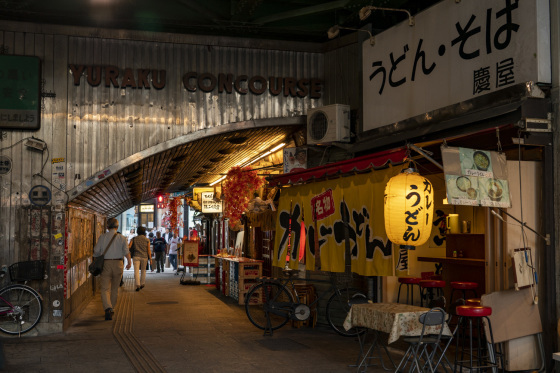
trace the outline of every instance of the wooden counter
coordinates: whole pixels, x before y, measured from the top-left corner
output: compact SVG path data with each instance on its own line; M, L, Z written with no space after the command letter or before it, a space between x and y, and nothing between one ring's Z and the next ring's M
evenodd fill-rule
M446 257L418 257L417 260L427 262L433 262L447 264L459 265L474 266L485 266L485 259L468 258Z
M485 275L486 267L484 234L448 234L446 238L446 256L436 257L431 257L425 256L416 258L418 261L438 263L443 263L442 277L446 284L444 291L448 306L449 304L451 291L450 282L459 281L476 282L480 286L476 289L478 297L486 292ZM462 293L457 291L454 293L454 301L462 297ZM453 257L454 251L458 253L462 252L464 257ZM467 292L467 297L473 297L472 292Z

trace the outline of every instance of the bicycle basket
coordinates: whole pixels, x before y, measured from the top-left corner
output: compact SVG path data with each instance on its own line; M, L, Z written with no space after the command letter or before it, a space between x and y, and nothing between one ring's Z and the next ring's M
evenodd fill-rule
M31 261L17 262L11 265L9 268L10 277L12 282L34 280L39 280L44 279L45 269L46 264L44 260L38 260L36 261Z

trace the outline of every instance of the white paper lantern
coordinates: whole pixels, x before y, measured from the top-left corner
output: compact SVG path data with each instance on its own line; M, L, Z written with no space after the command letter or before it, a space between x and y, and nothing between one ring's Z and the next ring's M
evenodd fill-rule
M388 238L395 244L413 246L419 246L425 243L430 237L432 227L434 202L433 195L433 187L429 180L418 174L415 169L410 168L404 170L399 174L390 179L386 186L385 192L384 209L385 227Z

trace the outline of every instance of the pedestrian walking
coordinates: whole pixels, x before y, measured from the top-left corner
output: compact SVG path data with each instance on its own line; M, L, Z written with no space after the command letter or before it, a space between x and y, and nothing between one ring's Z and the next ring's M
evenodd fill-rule
M177 271L177 252L178 246L181 241L181 240L178 236L177 232L176 230L173 234L173 238L169 241L169 260L175 272Z
M156 257L156 263L157 273L162 272L164 272L164 262L167 244L165 238L161 237L161 233L157 231L156 236L154 240L154 250Z
M130 249L132 252L132 257L134 265L134 274L136 289L138 291L145 287L145 282L147 265L151 260L150 242L146 235L146 231L144 227L139 227L137 230L138 235L131 240Z
M100 276L101 299L105 313L105 320L111 320L114 312L113 309L116 305L117 301L119 286L122 276L124 264L123 258L126 257L128 262L126 267L128 270L131 266L131 258L127 244L127 239L117 232L119 224L118 220L114 218L110 218L107 222L108 232L101 235L96 244L93 251L93 257L101 256L105 250L103 270Z

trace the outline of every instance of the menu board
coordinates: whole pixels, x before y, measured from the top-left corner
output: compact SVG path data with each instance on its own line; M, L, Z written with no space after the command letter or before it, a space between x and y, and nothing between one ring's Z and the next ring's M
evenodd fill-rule
M183 266L198 267L199 263L199 258L198 254L199 242L198 240L185 240L182 245L183 253Z
M448 204L507 208L511 207L511 200L507 175L506 158L502 153L464 148L441 147L443 160Z

